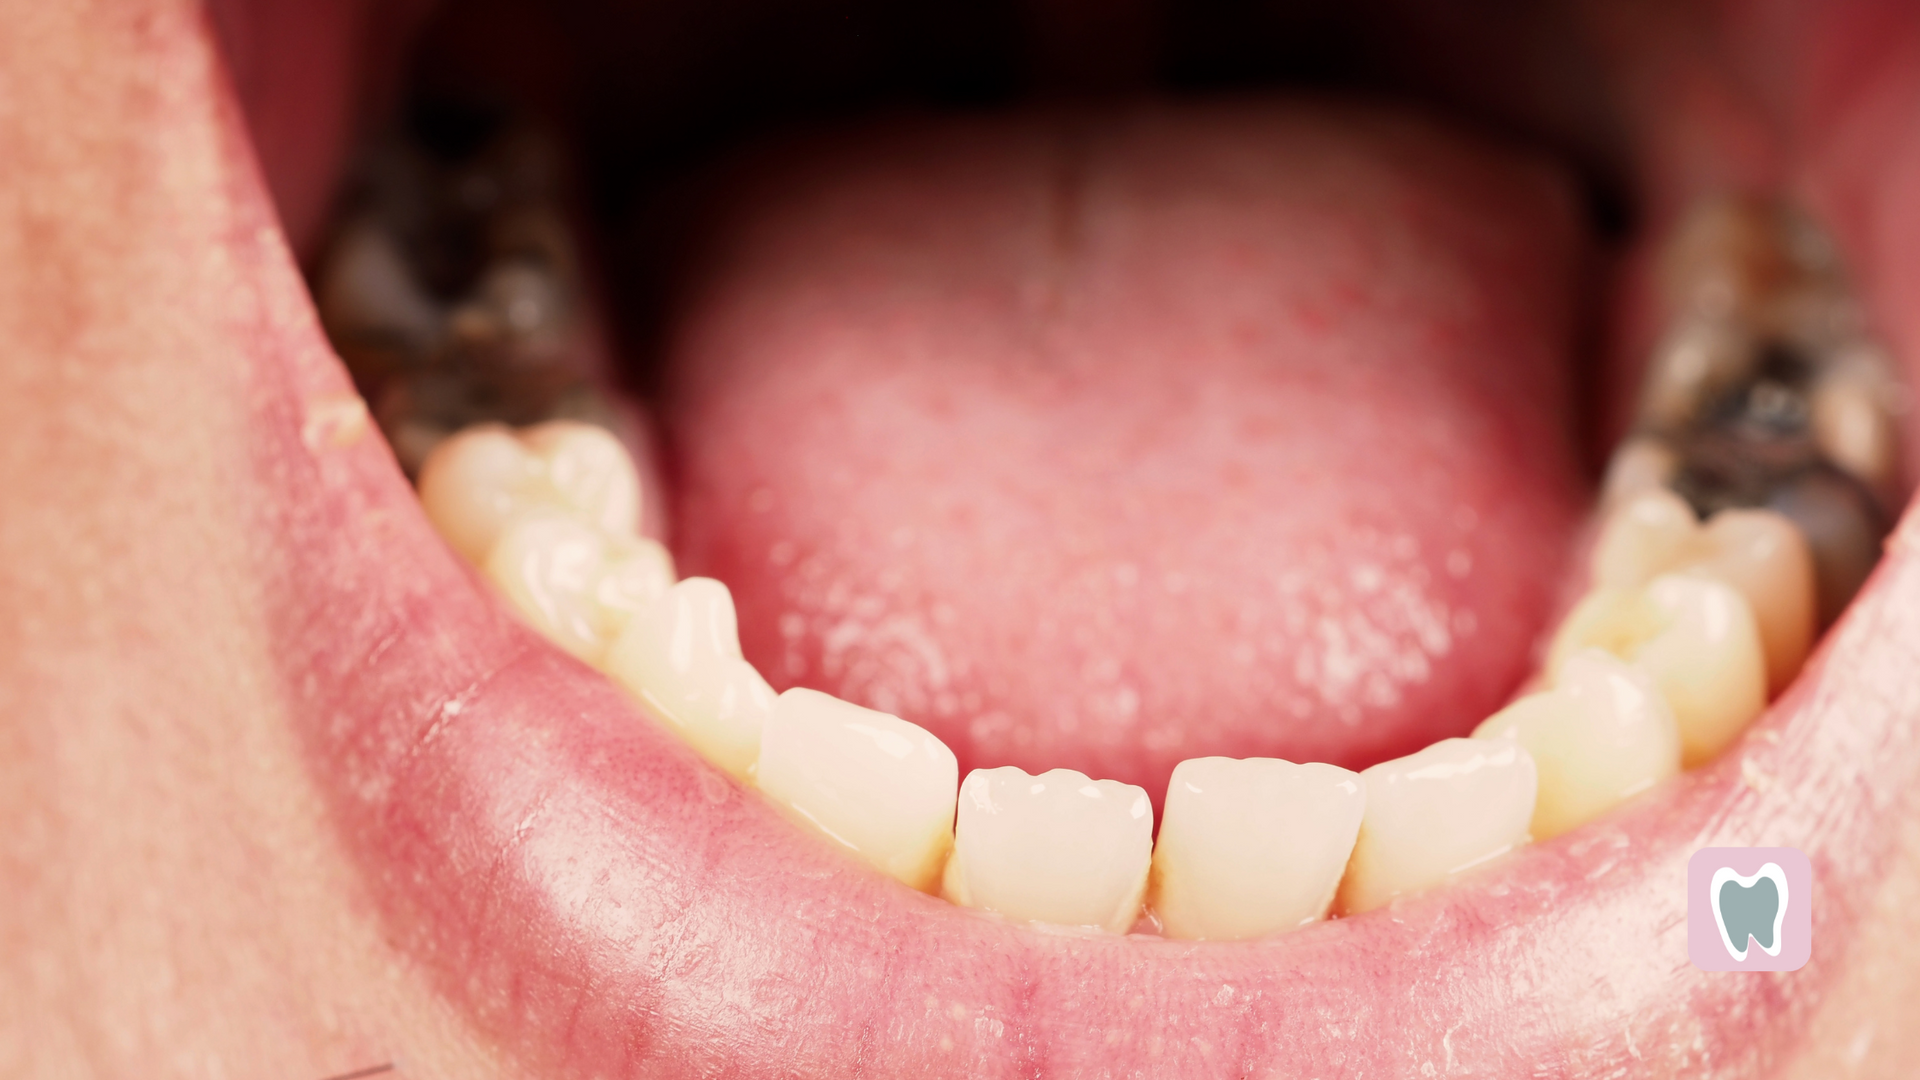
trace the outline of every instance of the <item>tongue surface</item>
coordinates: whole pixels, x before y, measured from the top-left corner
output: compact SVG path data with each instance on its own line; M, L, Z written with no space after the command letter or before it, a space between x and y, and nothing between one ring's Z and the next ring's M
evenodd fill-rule
M777 687L807 685L909 718L940 735L968 767L1071 768L1144 785L1158 800L1172 765L1194 755L1271 756L1360 767L1468 729L1524 678L1584 496L1573 462L1567 364L1581 243L1567 190L1543 167L1383 114L1282 105L1237 105L889 129L759 158L727 198L671 342L667 401L682 572L719 577L734 589L745 651Z

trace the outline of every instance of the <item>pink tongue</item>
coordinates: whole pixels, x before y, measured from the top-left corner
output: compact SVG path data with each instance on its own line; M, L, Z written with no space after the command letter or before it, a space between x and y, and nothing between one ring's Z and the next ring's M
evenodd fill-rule
M1371 113L1261 105L893 129L756 161L732 196L672 343L666 416L677 464L677 543L684 573L717 576L734 589L746 653L777 687L808 685L908 718L936 732L969 767L1073 768L1162 790L1173 763L1201 755L1268 756L1362 766L1468 730L1523 679L1584 497L1571 450L1567 364L1581 243L1568 193L1546 169L1414 123Z

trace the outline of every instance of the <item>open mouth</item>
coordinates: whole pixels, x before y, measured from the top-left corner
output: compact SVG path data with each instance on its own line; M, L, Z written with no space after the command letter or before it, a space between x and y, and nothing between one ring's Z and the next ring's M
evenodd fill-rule
M1857 537L1900 498L1895 444L1860 439L1821 452L1838 504L1752 495L1753 446L1727 448L1719 383L1664 428L1645 371L1677 324L1653 269L1698 204L1733 194L1790 207L1832 244L1868 327L1904 371L1912 324L1913 21L1879 11L1551 11L1519 26L1384 4L1363 20L1221 11L1078 15L1064 8L920 21L871 12L698 14L585 3L545 15L508 4L455 6L405 33L359 11L287 4L224 8L220 22L285 236L246 168L243 132L204 70L211 32L179 12L84 35L66 53L158 62L190 89L99 106L152 137L113 168L172 161L162 183L190 195L211 277L246 299L202 320L250 349L188 388L240 435L217 483L241 492L253 670L274 698L382 939L505 1060L541 1075L1757 1075L1831 1038L1865 1056L1875 1034L1825 1011L1857 990L1904 836L1919 588L1898 528L1867 582ZM582 167L585 334L612 342L587 370L614 428L645 414L646 513L680 565L730 587L745 653L804 727L809 687L914 722L949 749L948 786L974 768L1072 769L1139 787L1166 846L1176 765L1216 755L1371 769L1456 737L1483 761L1529 762L1526 802L1429 877L1393 862L1390 821L1352 813L1363 859L1331 844L1329 879L1288 880L1311 925L1260 934L1178 932L1170 860L1146 900L1149 851L1103 895L1106 932L1049 931L981 839L969 883L831 834L795 780L770 797L765 740L731 758L612 658L651 615L546 642L438 536L319 329L283 246L321 258L347 170L342 138L355 101L509 92L544 109ZM1830 620L1802 667L1764 597L1709 575L1620 574L1614 607L1570 603L1590 586L1582 521L1615 446L1618 506L1774 506L1810 543L1800 634ZM1801 847L1816 867L1814 959L1793 974L1714 976L1686 964L1685 860L1707 845ZM1546 802L1554 707L1501 711L1543 663L1546 696L1631 682L1663 703L1602 800ZM1750 707L1734 721L1698 719L1737 693L1730 674L1687 708L1639 657L1703 580L1748 619ZM700 223L666 245L651 226L692 202ZM392 447L424 467L449 424ZM1758 365L1810 401L1817 378ZM389 434L432 410L381 409ZM417 62L356 62L367 57L418 44ZM166 230L133 230L123 249L146 252ZM1433 827L1415 855L1459 839Z

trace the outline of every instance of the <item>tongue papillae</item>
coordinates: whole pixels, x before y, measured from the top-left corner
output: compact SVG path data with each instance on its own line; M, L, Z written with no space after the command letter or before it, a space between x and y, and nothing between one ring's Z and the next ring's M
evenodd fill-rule
M685 571L721 577L736 592L745 649L777 685L811 685L927 725L970 766L1072 767L1161 790L1173 763L1199 754L1266 755L1360 767L1468 729L1523 678L1585 495L1572 461L1568 356L1583 252L1569 189L1542 165L1408 121L1351 109L1261 103L887 129L753 161L715 228L669 355L668 418L677 458L678 546Z

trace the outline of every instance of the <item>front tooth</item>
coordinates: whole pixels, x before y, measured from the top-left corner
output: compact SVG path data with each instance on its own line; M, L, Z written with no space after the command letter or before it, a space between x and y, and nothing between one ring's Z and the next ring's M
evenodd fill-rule
M756 778L761 790L825 834L910 887L929 892L936 886L952 844L958 762L950 750L929 732L897 717L860 707L816 691L796 687L780 695L765 726Z
M474 425L439 443L421 467L417 492L429 519L456 550L477 565L483 562L503 533L519 518L539 509L568 513L614 537L638 534L640 501L638 472L622 444L602 427L573 421L552 421L517 434L500 424Z
M1667 701L1680 731L1684 763L1688 768L1715 757L1765 706L1767 681L1763 646L1751 611L1741 593L1725 583L1692 572L1657 576L1644 590L1598 589L1577 605L1557 634L1549 654L1548 672L1556 677L1569 657L1588 646L1602 649L1646 671Z
M1075 770L1053 769L1036 777L1010 766L970 772L961 790L954 853L946 872L943 893L953 903L994 911L1012 919L1126 932L1137 918L1151 863L1152 815L1146 792L1138 787L1111 780L1095 781Z
M1525 843L1535 803L1537 776L1532 756L1514 740L1445 739L1409 756L1378 764L1360 773L1365 787L1365 812L1336 904L1343 913L1356 913L1379 907L1396 896L1428 889Z
M1366 802L1358 774L1325 763L1296 764L1279 759L1206 757L1180 762L1172 773L1152 862L1152 904L1169 938L1235 940L1258 937L1322 918L1328 910L1354 845Z
M1538 793L1531 822L1531 835L1544 841L1586 823L1625 799L1680 771L1681 745L1671 711L1648 675L1595 648L1571 655L1562 666L1554 689L1519 699L1482 723L1473 733L1475 738L1510 738L1528 751L1538 768Z
M637 607L664 592L671 582L671 558L657 542L637 537L611 537L569 515L549 512L530 514L513 523L495 543L482 569L520 615L551 641L586 662L599 664L610 638L621 629Z
M694 577L672 585L663 596L637 615L606 651L605 671L680 731L683 737L709 760L738 778L749 778L760 755L763 730L774 709L775 694L753 666L742 658L734 606L727 586L713 579Z

